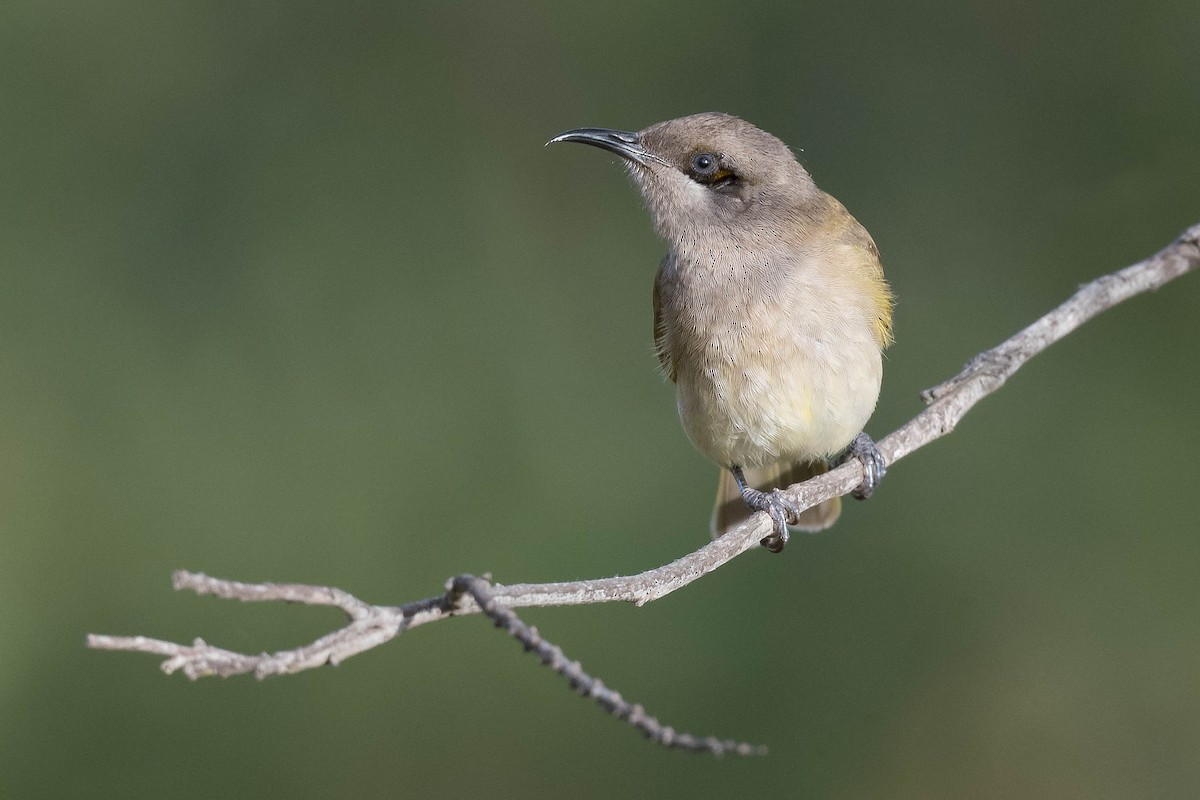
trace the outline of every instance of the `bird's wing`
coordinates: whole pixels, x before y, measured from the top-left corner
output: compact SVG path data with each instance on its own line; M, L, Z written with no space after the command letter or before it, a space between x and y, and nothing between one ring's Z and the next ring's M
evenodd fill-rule
M892 326L893 296L884 276L882 264L878 247L868 232L855 220L847 214L848 225L842 233L842 240L851 246L863 252L866 257L865 264L870 268L863 274L864 282L863 288L871 299L876 310L875 329L876 337L881 347L886 347L893 342Z
M664 269L670 256L668 254L660 265L654 281L653 296L654 330L654 345L663 371L673 383L676 379L676 373L674 367L668 339L668 332L662 311L662 286Z

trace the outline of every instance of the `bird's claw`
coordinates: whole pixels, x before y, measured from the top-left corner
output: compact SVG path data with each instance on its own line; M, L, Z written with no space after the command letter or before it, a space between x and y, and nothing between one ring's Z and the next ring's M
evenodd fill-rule
M761 491L748 485L740 467L736 466L730 468L738 484L741 495L745 503L754 511L766 511L773 523L773 533L759 541L771 553L781 553L789 539L788 523L795 521L796 513L791 504L786 500L778 489L768 492Z
M766 510L773 522L773 533L759 541L771 553L781 553L789 539L788 521L791 514L790 508L780 496L777 490L769 494L762 493L766 501L765 507L759 510Z
M852 495L858 499L866 499L871 496L886 474L887 470L887 464L877 445L870 436L864 432L857 435L847 448L839 462L843 463L852 458L857 458L862 464L864 472L864 481L852 491Z

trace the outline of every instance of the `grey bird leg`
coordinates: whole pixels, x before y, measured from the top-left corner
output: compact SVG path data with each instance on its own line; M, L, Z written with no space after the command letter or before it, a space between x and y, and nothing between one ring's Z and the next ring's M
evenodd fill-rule
M739 465L731 465L730 470L737 482L743 500L753 511L766 511L772 519L774 526L774 532L761 540L760 544L773 553L780 553L790 538L787 523L789 518L794 517L794 512L777 490L768 493L755 489L747 484L742 469Z
M837 461L837 466L853 458L858 458L863 466L865 475L863 483L851 492L858 499L865 499L871 496L887 472L887 466L883 456L872 438L863 431L857 435Z

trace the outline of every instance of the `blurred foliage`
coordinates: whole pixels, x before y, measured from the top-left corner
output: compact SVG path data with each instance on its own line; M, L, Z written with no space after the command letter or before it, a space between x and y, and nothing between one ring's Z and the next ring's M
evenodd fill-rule
M506 582L625 574L662 563L703 543L715 470L687 445L650 349L649 284L662 250L621 172L593 151L541 148L550 135L581 124L631 128L701 109L735 112L778 134L875 235L899 298L897 335L872 433L884 434L918 410L917 392L1060 302L1077 284L1150 254L1200 217L1200 62L1194 57L1200 5L1160 0L1109 7L1064 3L791 4L53 2L11 0L0 7L0 578L0 795L7 797L298 797L549 796L1078 797L1192 797L1200 780L1200 543L1195 522L1200 280L1193 276L1105 315L1036 360L947 439L899 464L873 501L853 505L829 534L796 540L780 558L756 553L651 606L544 610L527 616L612 685L680 728L769 743L767 760L714 760L661 751L587 705L478 619L432 626L334 669L269 682L164 679L149 657L84 651L84 632L139 633L253 649L293 646L338 622L329 610L248 607L171 593L169 571L182 567L240 579L334 583L378 603L433 595L451 573L489 570Z

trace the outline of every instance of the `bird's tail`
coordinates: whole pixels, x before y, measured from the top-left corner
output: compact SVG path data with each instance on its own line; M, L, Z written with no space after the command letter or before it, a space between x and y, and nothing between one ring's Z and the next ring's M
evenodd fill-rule
M743 470L747 481L753 488L768 492L776 488L783 488L828 471L828 464L823 460L796 462L780 462L762 468ZM746 520L752 512L742 499L737 483L730 471L722 469L720 475L718 489L711 522L711 531L713 538L717 538ZM834 497L802 512L798 524L790 526L797 530L808 532L819 531L829 527L837 520L841 510L841 497Z

